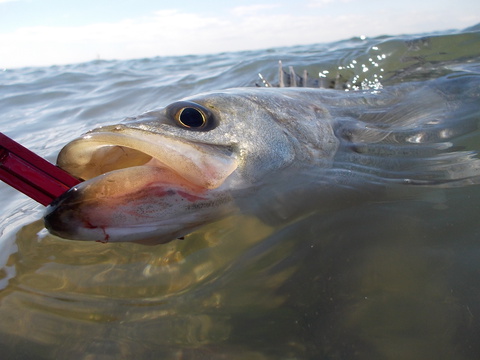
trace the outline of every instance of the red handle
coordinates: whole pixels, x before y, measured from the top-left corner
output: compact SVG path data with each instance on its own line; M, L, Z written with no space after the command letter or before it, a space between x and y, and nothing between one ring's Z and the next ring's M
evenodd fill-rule
M52 201L74 186L81 182L80 180L42 158L0 132L0 179L38 202L45 206L49 205Z

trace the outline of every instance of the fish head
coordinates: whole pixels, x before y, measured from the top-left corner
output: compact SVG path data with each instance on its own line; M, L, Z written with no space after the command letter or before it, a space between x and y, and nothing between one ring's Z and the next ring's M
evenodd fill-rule
M57 160L58 166L80 179L85 180L65 193L48 206L44 218L46 227L51 233L67 239L104 241L143 241L166 242L185 235L202 225L221 218L235 210L235 199L238 194L250 191L268 178L273 171L283 168L292 163L295 157L295 147L270 109L259 105L255 91L236 90L205 94L175 102L161 109L148 112L117 125L105 126L93 130L67 144L61 151Z

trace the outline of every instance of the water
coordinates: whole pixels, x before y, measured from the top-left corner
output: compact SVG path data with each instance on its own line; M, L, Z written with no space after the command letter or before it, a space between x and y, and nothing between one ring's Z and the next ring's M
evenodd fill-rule
M480 355L480 230L478 223L480 196L479 185L421 190L393 200L378 199L308 217L276 229L250 216L238 215L200 229L183 240L151 248L136 244L107 244L66 241L50 235L42 228L42 207L0 183L0 232L0 348L3 359L161 359L477 359ZM101 124L110 124L189 95L208 90L261 84L258 73L275 83L278 59L300 72L305 69L325 86L341 89L368 89L373 92L397 84L441 78L474 78L480 75L480 30L478 26L464 31L368 39L353 38L334 43L212 55L155 58L126 61L96 61L75 65L5 70L0 74L1 131L53 162L62 145L84 132ZM479 131L473 129L454 144L463 149L479 149ZM478 110L468 116L478 119Z

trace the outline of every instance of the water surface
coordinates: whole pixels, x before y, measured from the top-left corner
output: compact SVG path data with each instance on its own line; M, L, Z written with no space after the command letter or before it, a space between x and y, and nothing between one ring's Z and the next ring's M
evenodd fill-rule
M480 200L479 185L418 190L393 199L377 198L347 207L320 212L276 228L250 216L239 215L211 224L180 240L154 247L131 244L108 244L67 241L47 234L41 220L43 208L0 183L0 336L2 359L350 359L475 359L480 357ZM394 85L456 78L474 80L480 76L480 35L478 27L462 31L366 39L354 38L334 43L210 55L154 58L125 61L96 61L74 65L39 68L7 69L0 73L1 131L53 162L62 145L95 126L120 122L123 118L165 105L174 100L203 91L259 84L258 72L275 84L279 59L301 72L306 68L312 81L335 91L380 91ZM480 132L474 128L455 140L454 147L475 151L480 149ZM479 108L465 103L469 123L479 123Z

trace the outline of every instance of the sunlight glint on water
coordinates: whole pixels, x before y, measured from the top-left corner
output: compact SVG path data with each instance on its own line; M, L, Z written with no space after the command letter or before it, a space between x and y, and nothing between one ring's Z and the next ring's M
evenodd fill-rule
M107 244L66 241L47 234L41 222L43 208L0 183L1 218L0 261L0 349L3 359L159 359L470 359L480 357L480 281L480 229L478 225L480 194L478 186L434 190L394 201L375 201L308 217L278 229L248 216L231 217L203 228L183 239L153 248L135 244ZM480 33L467 31L423 36L350 39L338 43L213 55L156 58L125 61L97 61L76 65L7 70L0 73L1 131L53 162L60 148L70 140L99 125L110 124L202 91L260 84L257 73L276 83L278 61L294 66L299 74L306 68L311 79L337 91L363 89L374 92L390 85L446 77L480 76ZM476 129L453 144L464 149L479 150L479 133Z

